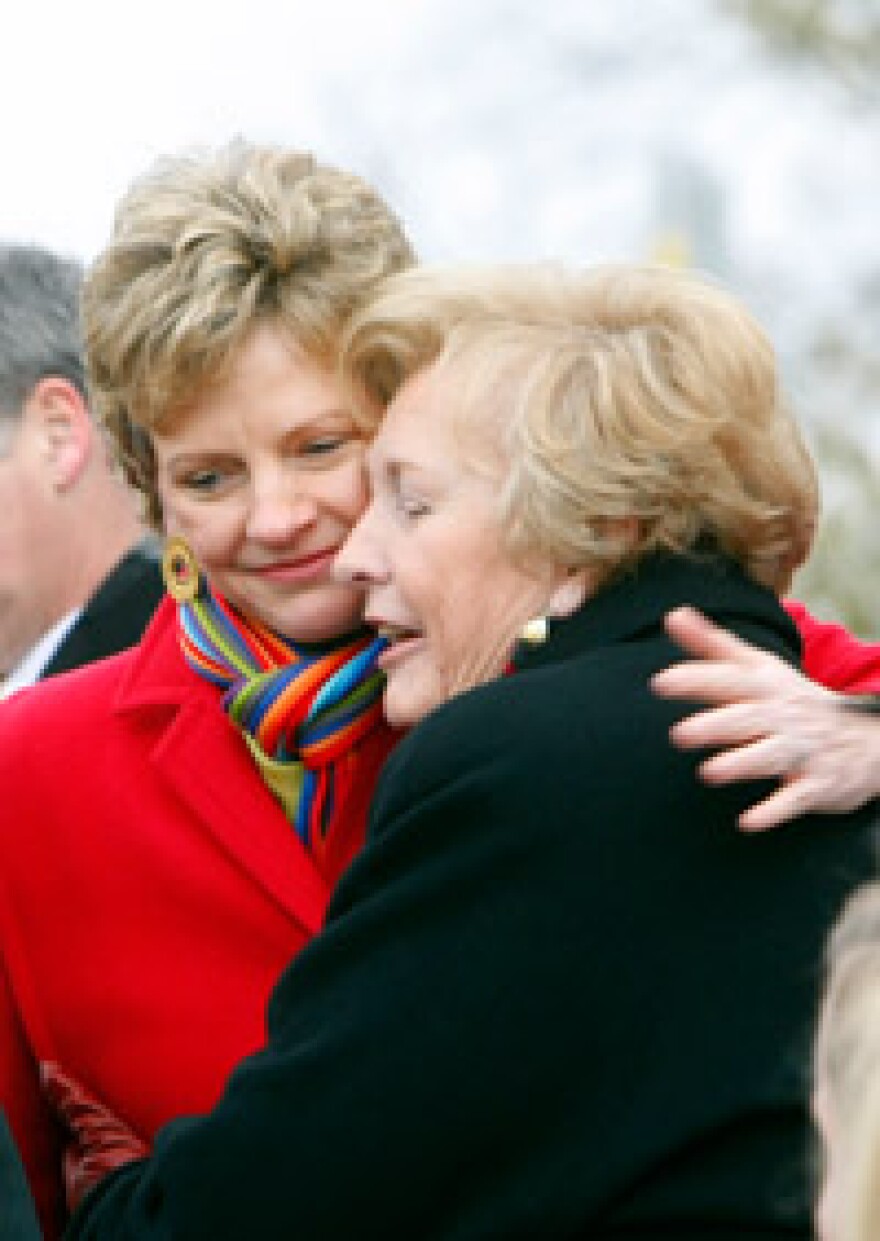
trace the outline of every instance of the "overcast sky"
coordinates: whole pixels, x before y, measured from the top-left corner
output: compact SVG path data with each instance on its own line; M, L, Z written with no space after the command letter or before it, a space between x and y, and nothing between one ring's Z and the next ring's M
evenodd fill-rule
M875 241L880 168L877 109L867 123L840 88L815 73L777 63L719 0L443 0L150 0L131 7L103 0L9 0L2 19L3 184L0 194L0 236L41 241L90 258L107 237L114 200L155 155L196 143L219 143L236 134L316 149L320 155L365 173L398 205L427 257L556 255L583 260L639 256L663 230L688 227L700 262L738 272L760 265L770 278L787 267L802 267L808 280L830 259L839 279L823 282L829 296Z
M860 92L847 87L822 64L780 54L737 18L732 0L306 0L140 0L6 0L0 20L2 137L0 241L34 241L90 260L109 236L114 202L156 156L197 144L220 144L236 136L314 150L321 158L366 175L400 212L422 258L607 260L674 257L722 276L758 313L780 351L785 385L806 425L844 427L853 444L871 451L880 470L880 420L877 342L880 338L880 96L876 82ZM825 477L826 512L852 508L852 485L839 471ZM877 546L875 505L866 502L865 541L854 563L867 563Z
M3 144L0 238L36 241L90 259L108 238L115 199L156 155L239 136L306 148L369 177L400 211L423 258L560 258L582 263L673 254L716 273L746 297L767 325L807 397L816 390L815 376L801 359L842 339L874 354L880 323L880 139L879 98L861 99L820 66L776 54L720 0L244 0L144 0L135 6L99 0L8 0L0 26L3 54L0 86ZM832 375L830 380L853 416L878 411ZM880 419L869 418L880 452Z
M218 143L235 134L310 147L331 158L339 140L327 129L328 100L338 105L350 81L364 92L388 55L394 57L419 21L420 0L242 0L147 0L129 5L100 0L9 0L0 19L3 60L0 82L3 145L0 235L9 240L31 240L91 257L108 233L114 200L155 155L196 143ZM358 109L356 91L346 105Z

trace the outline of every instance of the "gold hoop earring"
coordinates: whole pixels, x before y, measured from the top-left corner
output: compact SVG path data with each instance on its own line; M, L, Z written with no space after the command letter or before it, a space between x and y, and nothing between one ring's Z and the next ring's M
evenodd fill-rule
M178 603L192 603L198 596L201 583L201 573L194 553L185 539L180 536L172 536L166 541L161 564L162 575L167 592Z

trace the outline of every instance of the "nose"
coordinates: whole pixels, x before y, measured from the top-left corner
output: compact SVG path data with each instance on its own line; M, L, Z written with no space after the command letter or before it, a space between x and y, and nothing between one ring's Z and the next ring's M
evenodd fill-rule
M318 506L314 498L293 480L280 474L260 480L254 485L247 522L247 535L252 541L269 545L283 544L317 521Z
M371 502L351 530L336 557L334 565L334 575L340 581L363 587L387 581L388 575L380 541L377 537L377 524L375 514L375 504Z

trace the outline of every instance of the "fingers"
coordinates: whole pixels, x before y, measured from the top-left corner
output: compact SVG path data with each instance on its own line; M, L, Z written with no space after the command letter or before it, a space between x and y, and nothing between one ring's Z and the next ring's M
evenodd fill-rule
M750 703L733 703L696 712L675 723L670 730L670 737L677 748L686 750L731 745L740 745L755 740L766 732L760 710Z
M66 1073L56 1062L46 1061L39 1066L43 1089L48 1100L67 1130L63 1159L64 1178L68 1207L75 1209L82 1197L110 1171L131 1160L141 1158L149 1153L149 1148L130 1128L75 1079Z
M753 647L716 625L694 607L678 607L667 614L664 624L669 636L689 654L698 658L719 661L731 661L749 667L760 654Z
M779 826L800 816L808 811L820 808L816 783L809 776L803 775L783 784L767 798L744 811L739 818L739 826L743 831L757 833Z
M61 1119L68 1120L75 1113L81 1098L81 1092L76 1083L53 1061L42 1061L39 1066L41 1085L47 1099Z
M82 1200L97 1181L91 1174L87 1165L87 1161L76 1147L68 1147L64 1152L62 1159L62 1172L67 1206L69 1211L74 1212L78 1207Z
M668 613L665 624L671 639L691 657L653 675L650 688L661 697L687 701L704 707L671 726L670 740L680 749L713 751L699 763L698 775L709 785L725 785L748 780L777 779L778 788L739 817L743 831L763 831L811 811L820 812L848 809L861 802L853 799L854 776L867 745L853 745L842 722L836 694L804 677L797 669L770 652L756 648L725 631L694 609L687 606ZM877 788L876 760L871 765L872 790Z
M770 703L805 695L829 693L812 685L794 668L769 651L754 647L719 628L692 608L682 608L668 614L666 621L671 636L695 658L676 663L651 677L650 687L658 696L717 705L748 701Z
M659 696L698 702L734 702L747 694L742 668L733 664L711 663L711 661L692 660L682 664L673 664L652 676L649 687Z
M785 777L791 779L802 770L808 756L805 751L797 750L786 739L774 735L760 738L735 748L726 750L705 760L700 766L699 775L706 783L717 785L753 780Z
M748 699L696 712L677 721L670 727L670 737L676 747L683 750L743 747L765 740L774 742L774 749L770 751L775 765L772 770L762 771L757 775L780 774L802 764L806 756L817 748L817 739L824 736L814 727L810 727L812 721L791 709L786 704Z

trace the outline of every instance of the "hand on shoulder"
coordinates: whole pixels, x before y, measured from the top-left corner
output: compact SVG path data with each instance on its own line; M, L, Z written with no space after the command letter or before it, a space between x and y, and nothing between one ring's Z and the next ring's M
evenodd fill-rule
M726 632L693 609L680 607L666 618L669 635L691 658L654 675L650 686L660 696L706 704L706 708L678 722L671 731L672 742L680 748L717 750L700 764L699 773L707 783L724 784L745 780L777 777L780 785L774 793L743 813L739 822L745 830L765 830L808 812L834 813L850 811L880 794L880 716L860 708L861 700L849 699L813 682L778 657L754 647Z

